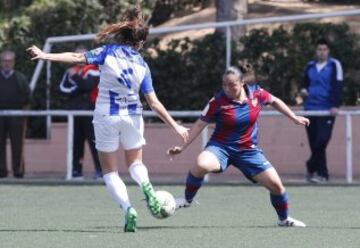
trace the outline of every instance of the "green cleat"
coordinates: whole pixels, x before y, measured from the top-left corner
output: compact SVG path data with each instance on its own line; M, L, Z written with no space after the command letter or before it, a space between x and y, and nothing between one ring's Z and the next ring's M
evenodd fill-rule
M136 231L136 227L137 213L133 207L129 207L127 210L126 216L125 217L125 221L124 232L134 232Z
M151 184L152 183L145 183L143 184L142 185L142 189L145 196L147 202L147 206L153 216L156 216L160 214L161 209L161 205L156 196L156 194Z

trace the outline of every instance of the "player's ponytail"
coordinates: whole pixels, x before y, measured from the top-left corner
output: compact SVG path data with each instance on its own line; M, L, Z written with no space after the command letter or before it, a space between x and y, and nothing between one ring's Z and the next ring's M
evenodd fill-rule
M252 83L256 81L257 81L257 77L253 65L246 61L239 61L238 64L238 66L240 70L243 74L243 79L245 83Z
M122 44L126 44L132 46L138 46L141 42L145 41L149 33L149 29L145 22L140 6L135 6L137 7L130 8L125 11L118 23L112 24L106 26L97 34L96 39L99 43L108 41L113 40L118 43Z

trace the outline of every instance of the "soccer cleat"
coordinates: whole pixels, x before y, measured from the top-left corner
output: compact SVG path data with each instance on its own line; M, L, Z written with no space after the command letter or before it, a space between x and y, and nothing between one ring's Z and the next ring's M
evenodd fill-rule
M137 213L133 207L129 207L127 210L126 216L125 217L125 221L124 232L134 232L136 231L136 227Z
M151 214L155 216L160 214L161 209L161 205L159 201L156 196L156 194L151 184L152 183L143 183L142 185L142 189L145 196L145 198L147 202L147 206L151 213Z
M278 220L277 224L279 225L277 226L284 227L306 227L305 223L302 222L293 218L289 217L287 219L283 220Z
M182 198L176 198L175 201L176 205L176 209L180 208L184 208L189 207L191 206L191 202L188 202L186 199Z

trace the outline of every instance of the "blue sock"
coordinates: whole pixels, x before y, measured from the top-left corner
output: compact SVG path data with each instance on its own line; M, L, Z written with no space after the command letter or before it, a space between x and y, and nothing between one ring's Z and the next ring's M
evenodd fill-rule
M202 185L204 178L199 178L192 175L190 171L189 171L186 182L185 195L185 199L190 203L192 202L197 192Z
M271 202L276 211L278 216L280 220L285 220L288 216L288 196L287 192L283 193L285 194L279 195L270 194Z

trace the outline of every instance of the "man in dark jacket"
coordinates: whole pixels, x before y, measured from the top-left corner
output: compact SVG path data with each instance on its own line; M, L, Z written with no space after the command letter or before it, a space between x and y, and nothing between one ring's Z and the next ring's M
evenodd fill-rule
M94 109L97 92L97 87L99 80L99 71L97 67L93 65L76 65L71 67L65 72L60 85L60 91L68 96L68 109L73 110L92 110ZM91 116L79 116L74 118L73 161L73 169L72 173L73 179L83 179L83 163L85 140L87 140L94 161L95 169L94 178L98 179L102 177L101 169L99 160L95 145L95 139ZM85 52L85 49L77 49L77 52Z
M0 55L0 62L1 66L0 77L0 110L20 110L29 108L30 104L30 88L26 77L21 73L15 70L14 71L15 61L15 53L11 51L3 51ZM7 137L9 136L11 142L12 164L13 176L17 178L23 178L24 174L24 157L23 155L24 151L23 146L25 135L25 131L26 121L25 117L1 116L0 119L0 179L8 176L6 157L6 145Z
M329 176L326 159L326 148L330 140L336 115L341 104L341 99L343 83L343 72L342 67L339 61L329 56L330 51L328 42L324 39L317 41L316 55L316 59L308 63L305 73L304 87L301 94L305 97L304 109L314 111L318 110L329 111L329 116L309 116L310 124L307 128L307 133L310 145L311 152L311 156L307 162L307 171L306 178L308 182L316 183L321 182L328 182Z

